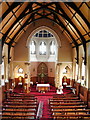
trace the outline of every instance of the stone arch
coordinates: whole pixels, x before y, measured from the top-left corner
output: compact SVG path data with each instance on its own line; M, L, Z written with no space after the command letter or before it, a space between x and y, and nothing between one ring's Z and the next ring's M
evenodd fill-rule
M30 46L28 46L30 43L30 41L33 35L38 31L42 29L45 29L51 32L55 37L56 42L59 48L60 46L61 48L61 42L59 37L55 31L50 28L46 26L42 26L40 27L39 27L32 31L27 40L26 45L28 47Z
M16 65L14 69L14 78L19 78L17 77L22 76L24 79L24 70L20 65ZM18 69L21 68L23 69L23 73L22 74L18 74Z

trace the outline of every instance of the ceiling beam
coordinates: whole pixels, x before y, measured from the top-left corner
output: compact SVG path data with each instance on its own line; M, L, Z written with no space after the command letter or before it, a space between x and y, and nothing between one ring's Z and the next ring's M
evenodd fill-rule
M83 14L82 13L75 4L76 3L71 2L67 2L64 4L66 4L76 11L81 17L84 21L90 30L90 24ZM83 2L83 4L84 4L84 3Z
M0 19L3 20L12 10L18 6L19 5L24 3L21 2L13 2L11 6L6 10L6 13L5 11ZM0 22L1 22L1 21L0 20Z
M25 12L29 9L31 9L32 5L32 3L29 3L28 5L24 10L18 17L14 22L9 28L6 32L2 38L2 48L3 46L5 41L7 36L8 36L8 34L17 22L22 19L25 15Z
M65 12L57 2L56 4L58 5L59 9L60 11L61 9L62 14L63 12L64 17L68 22L69 20L69 22L74 28L76 30L82 41L83 46L85 55L84 54L85 60L85 65L86 63L86 42L85 38L84 38L79 30L71 20L67 15Z
M29 17L26 21L17 32L13 37L9 43L10 48L11 47L13 42L14 42L14 40L19 33L19 31L20 33L22 29L28 25L28 21L31 19L32 19L33 14L32 13L30 17L29 15ZM34 21L33 19L32 21ZM34 12L34 14L35 14L35 13Z

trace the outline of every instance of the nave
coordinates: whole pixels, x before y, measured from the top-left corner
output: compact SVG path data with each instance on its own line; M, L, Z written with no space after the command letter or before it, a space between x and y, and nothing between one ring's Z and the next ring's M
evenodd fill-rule
M3 101L2 106L2 120L9 120L7 119L14 120L21 120L19 119L26 120L32 119L35 120L55 120L53 119L58 120L62 119L65 120L80 120L78 119L86 120L90 120L90 109L88 103L88 101L85 101L85 97L86 96L81 97L81 93L80 92L77 96L78 90L77 88L69 87L64 87L63 90L63 94L57 94L57 90L54 86L50 86L50 90L48 91L39 92L36 87L36 85L33 85L31 88L31 92L29 93L25 93L21 90L20 94L19 92L13 92L10 94L8 94L7 98ZM73 89L75 89L76 90L75 95L72 90ZM83 97L84 99L82 99L82 97Z
M59 0L63 2L59 2L58 0L39 0L28 0L24 1L20 0L17 2L14 0L11 2L10 0L0 1L0 107L0 116L3 120L20 119L46 119L66 119L70 120L79 119L90 119L90 18L90 4L89 0Z

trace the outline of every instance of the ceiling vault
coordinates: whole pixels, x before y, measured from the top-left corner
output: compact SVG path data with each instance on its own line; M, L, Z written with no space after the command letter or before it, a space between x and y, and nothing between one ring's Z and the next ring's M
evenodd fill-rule
M87 2L79 2L79 4L75 2L1 2L0 7L2 7L2 14L0 18L0 23L2 26L0 32L0 36L1 34L0 40L2 40L2 48L4 44L8 44L9 49L9 53L12 46L14 47L18 41L17 42L17 37L23 33L25 33L27 30L27 26L28 26L32 23L34 23L41 19L47 19L60 26L62 33L62 34L66 34L72 47L76 47L77 55L77 59L78 57L78 49L79 45L83 45L85 56L84 54L85 60L85 65L86 63L86 44L89 40L90 42L90 30L89 32L90 27L90 23L88 18L89 8L89 3ZM87 9L88 11L84 11ZM77 16L78 14L79 18Z

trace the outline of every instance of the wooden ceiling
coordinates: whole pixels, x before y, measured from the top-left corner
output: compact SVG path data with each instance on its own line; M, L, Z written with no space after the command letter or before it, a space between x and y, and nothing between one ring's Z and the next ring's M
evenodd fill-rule
M3 47L4 43L8 44L9 48L14 47L17 42L17 38L25 32L26 32L28 26L35 21L37 22L40 19L48 19L55 23L59 25L62 31L62 33L68 36L70 43L73 46L71 47L76 47L82 44L84 47L85 50L86 48L86 42L89 42L90 40L90 21L89 17L90 11L89 12L90 2L51 2L1 2L0 4L0 8L2 8L0 12L0 38L2 41L2 45Z

